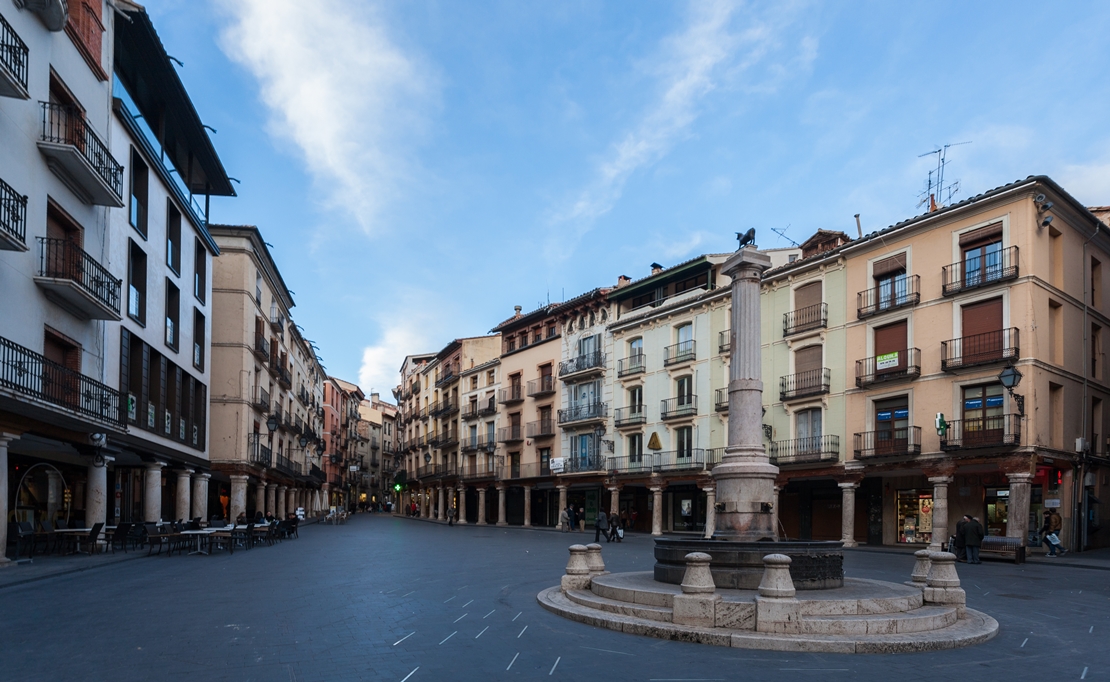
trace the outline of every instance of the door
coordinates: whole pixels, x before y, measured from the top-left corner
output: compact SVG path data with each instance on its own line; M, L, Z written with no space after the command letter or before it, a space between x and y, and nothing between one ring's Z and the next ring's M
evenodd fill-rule
M906 371L908 365L907 350L907 322L905 320L874 329L875 364L874 371L877 378L886 375L895 374Z
M902 396L896 398L875 402L875 454L901 454L907 451L909 443L908 399Z
M1003 388L1001 384L990 384L963 388L962 442L964 447L980 447L1004 444L1005 439L1005 428L1003 411L1004 405Z
M1001 297L990 300L962 306L962 337L960 341L961 364L965 365L988 362L1003 359L1003 309Z
M599 341L599 335L592 335L590 336L581 338L578 342L578 354L580 357L590 355L598 351Z
M798 411L795 419L796 425L796 445L795 452L800 455L820 452L820 441L822 433L822 410L818 408Z
M961 235L960 242L963 257L962 266L963 285L965 288L977 286L1001 278L1003 273L1002 242L1002 224L996 224Z

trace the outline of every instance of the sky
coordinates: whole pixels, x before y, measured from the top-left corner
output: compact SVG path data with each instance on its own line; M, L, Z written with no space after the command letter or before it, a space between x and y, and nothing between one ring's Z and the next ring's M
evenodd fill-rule
M525 311L615 283L618 276L645 277L654 261L669 266L702 254L735 250L735 232L755 227L760 248L790 247L820 228L856 233L854 214L860 213L864 234L919 214L921 197L937 158L927 153L949 144L944 184L959 183L953 202L1029 175L1048 174L1088 206L1110 204L1110 3L967 2L601 2L289 0L147 0L148 12L205 122L239 195L212 201L212 222L258 225L297 304L291 315L317 345L328 372L390 399L406 354L437 351L456 337L483 335L522 306Z

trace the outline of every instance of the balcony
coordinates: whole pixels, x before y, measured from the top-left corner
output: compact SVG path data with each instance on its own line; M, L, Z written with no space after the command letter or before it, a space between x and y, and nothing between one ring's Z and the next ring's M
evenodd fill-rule
M1020 444L1021 415L1016 414L994 416L950 421L945 435L940 440L941 449L946 451L1016 446Z
M278 366L277 377L280 384L287 389L290 389L292 384L292 379L289 370L283 366Z
M1019 357L1019 328L1008 328L1000 330L964 337L941 342L942 358L942 370L948 371L1004 361L1015 360Z
M294 431L298 434L303 434L307 435L305 429L306 425L300 415L296 415L294 421L294 426L293 424Z
M271 400L269 392L264 388L259 385L256 389L254 399L251 404L258 410L264 413L269 412L271 405Z
M707 463L706 450L698 448L692 449L654 452L622 457L608 457L607 470L614 474L631 475L681 471L702 471L707 469Z
M459 436L457 430L451 430L440 433L437 438L436 447L443 449L449 449L459 444Z
M297 396L301 403L306 406L310 403L310 397L306 389L303 386L298 389Z
M39 237L40 251L40 266L35 282L47 292L48 297L83 319L120 320L121 281L112 276L109 271L70 240Z
M560 409L558 412L558 423L561 425L574 424L582 424L594 421L601 421L607 418L608 414L608 403L598 402L597 403L583 404L566 409Z
M669 420L696 416L697 412L697 395L687 395L674 398L661 400L661 419L665 421Z
M828 393L830 389L831 370L827 368L822 368L780 377L780 400L783 401Z
M27 197L19 194L9 185L0 179L0 250L19 251L26 251L26 215Z
M732 338L730 329L719 332L718 338L719 354L726 354L731 352L731 342Z
M484 461L480 461L473 465L460 466L458 475L460 479L469 480L494 479L498 477L498 472L497 468L489 465Z
M256 332L254 346L253 350L256 356L264 363L269 361L270 357L270 345L266 337L262 334Z
M324 472L317 466L314 463L309 470L308 475L312 478L321 483L326 480L326 476Z
M564 380L573 376L577 377L600 372L604 370L606 359L606 354L600 351L596 351L584 354L570 360L560 362L559 367L559 377Z
M38 146L42 154L47 157L48 165L85 203L121 208L125 205L122 199L122 167L112 156L106 145L100 140L84 120L83 113L75 108L42 101L42 131Z
M524 440L524 428L520 425L513 425L498 429L497 441L504 443L514 443Z
M1018 261L1018 246L1013 246L942 267L943 295L947 296L1017 278L1019 274Z
M617 375L621 377L631 376L645 372L646 368L646 364L645 355L641 353L618 360Z
M729 394L727 388L715 389L715 411L720 412L727 412L729 409Z
M637 425L646 423L646 411L643 404L618 408L614 410L614 420L615 426L619 428Z
M527 385L527 396L534 398L539 398L554 394L555 390L555 380L553 376L547 375L539 377L540 379L529 381Z
M530 422L526 425L527 438L540 438L551 437L555 435L555 424L553 419L543 419Z
M856 387L864 387L886 382L912 379L920 376L920 349L912 348L863 359L856 362Z
M120 395L118 391L78 372L48 360L42 355L0 336L0 389L12 391L24 397L44 402L73 411L83 416L120 428L124 427Z
M783 337L787 337L798 333L827 327L828 321L828 311L827 304L823 302L792 311L783 314Z
M914 456L921 453L921 428L916 426L906 427L859 433L854 434L855 438L855 446L854 453L856 459L873 459L877 458Z
M473 403L468 405L461 410L461 419L466 420L472 420L478 418L479 414L479 410L478 403Z
M776 465L803 464L839 461L839 435L824 435L822 436L808 437L770 443L768 450L770 461Z
M688 340L664 348L664 359L663 364L666 367L696 360L696 342L693 340Z
M279 471L288 475L300 475L300 468L299 463L294 463L288 458L280 454L277 454L275 468Z
M857 293L857 318L862 319L887 312L916 305L920 299L919 283L920 278L917 274L903 279L893 280L888 280L889 283L862 291Z
M524 387L520 385L513 385L508 388L501 389L499 402L502 404L511 404L520 402L524 400Z
M441 371L437 371L435 377L435 383L436 387L440 387L449 384L458 379L458 368L454 365L448 365Z
M0 15L0 96L21 99L29 99L28 89L28 67L29 49L6 20Z
M492 452L496 449L496 439L488 435L482 435L478 436L469 436L461 438L461 450L467 452L477 451Z
M459 405L457 400L446 399L438 403L438 410L432 414L435 416L445 417L453 414L459 412Z
M272 450L264 444L260 433L250 433L248 436L248 458L250 463L259 465L263 467L270 467L272 460Z
M492 396L484 405L480 404L477 413L479 417L492 415L496 413L496 404L494 399Z
M608 458L600 455L596 452L596 448L591 448L590 454L584 455L574 455L563 458L563 467L562 471L557 473L565 474L588 473L604 472L608 470Z
M499 467L497 477L500 480L511 480L528 479L546 477L551 475L550 468L541 462L532 462L530 463L517 463Z
M705 462L706 470L712 470L715 466L721 462L726 448L724 447L705 449Z

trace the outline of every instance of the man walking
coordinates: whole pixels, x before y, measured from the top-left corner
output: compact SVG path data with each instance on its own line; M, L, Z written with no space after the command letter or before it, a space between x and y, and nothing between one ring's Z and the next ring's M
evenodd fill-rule
M1048 549L1047 557L1054 558L1058 556L1057 549L1060 557L1067 552L1059 538L1059 530L1063 523L1058 514L1051 510L1046 509L1043 513L1044 521L1040 531L1042 536L1042 543L1046 545ZM1059 520L1055 523L1052 521L1054 516ZM1055 544L1050 536L1054 536L1056 540Z
M966 547L964 540L963 533L964 528L971 518L970 516L965 514L956 524L953 544L957 561L961 562L965 562L967 558Z
M963 529L964 542L967 554L967 563L972 564L980 564L979 556L979 552L985 533L984 529L977 517L972 517L965 525Z
M456 510L453 504L452 504L447 513L448 521L448 526L453 526L454 521L456 516Z
M605 535L607 542L611 542L608 532L609 527L607 515L603 510L599 510L595 524L595 538L594 542L598 543L602 534Z
M560 513L560 525L561 531L565 533L569 532L570 528L570 518L569 507L567 508L563 508Z

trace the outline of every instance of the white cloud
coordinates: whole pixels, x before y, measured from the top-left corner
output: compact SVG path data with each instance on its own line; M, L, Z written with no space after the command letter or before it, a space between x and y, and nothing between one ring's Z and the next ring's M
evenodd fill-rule
M354 0L227 0L220 5L231 19L221 36L222 47L229 58L245 67L259 82L262 100L271 111L270 132L293 142L300 150L329 207L347 211L368 234L378 229L382 210L410 184L418 170L410 161L412 147L418 142L426 123L425 110L435 102L438 87L432 71L396 44L378 10Z
M399 383L399 370L406 355L430 350L429 345L430 341L422 331L423 325L419 325L404 317L400 317L390 326L386 328L379 342L364 348L359 373L359 384L367 394L372 390L379 392L384 397L393 402L390 390Z
M1061 171L1058 180L1063 188L1080 201L1090 206L1101 206L1110 205L1110 163L1095 163L1091 164L1065 165Z

